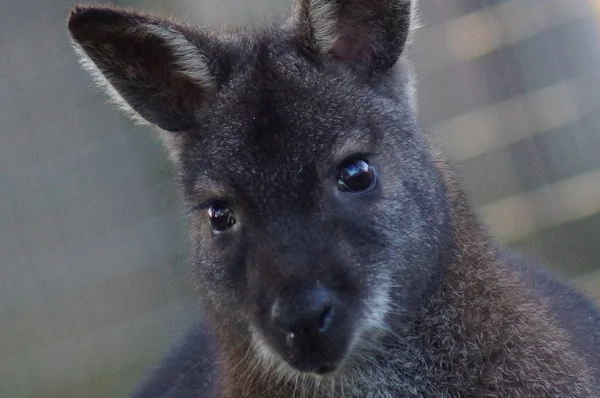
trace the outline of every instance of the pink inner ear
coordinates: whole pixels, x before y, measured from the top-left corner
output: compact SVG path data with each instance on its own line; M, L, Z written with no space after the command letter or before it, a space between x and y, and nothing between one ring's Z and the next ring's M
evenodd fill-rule
M371 60L373 54L373 50L370 43L369 35L357 28L346 30L337 40L328 53L344 62L363 65L368 64Z

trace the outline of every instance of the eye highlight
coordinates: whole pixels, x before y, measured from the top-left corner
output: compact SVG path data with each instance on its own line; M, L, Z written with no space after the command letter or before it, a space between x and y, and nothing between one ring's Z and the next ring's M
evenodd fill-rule
M375 187L376 179L376 175L372 166L368 162L367 160L360 158L353 158L342 163L339 176L337 182L338 190L342 192L350 192L355 193L368 191Z
M236 218L233 212L226 204L222 203L215 202L208 207L207 211L212 232L216 234L224 232L228 230L236 224Z

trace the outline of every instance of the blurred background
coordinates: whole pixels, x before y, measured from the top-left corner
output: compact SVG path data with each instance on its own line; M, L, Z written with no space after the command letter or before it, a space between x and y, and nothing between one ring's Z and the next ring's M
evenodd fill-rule
M187 328L193 318L194 296L190 281L185 220L172 181L172 169L153 131L136 127L106 102L106 96L92 88L91 80L79 67L67 39L64 20L74 2L63 0L0 0L0 396L8 398L35 397L121 397L127 394L143 374ZM420 0L422 27L415 37L415 60L418 71L421 120L458 166L470 196L494 234L502 242L537 257L600 301L600 40L600 0ZM165 12L197 22L242 23L288 12L290 0L134 0L109 3Z

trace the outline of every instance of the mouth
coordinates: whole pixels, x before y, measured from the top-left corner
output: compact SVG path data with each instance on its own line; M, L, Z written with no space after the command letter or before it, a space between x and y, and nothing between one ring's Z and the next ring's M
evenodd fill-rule
M255 345L262 357L270 363L282 364L290 371L320 377L324 377L339 372L349 355L356 341L356 333L360 332L358 318L363 311L356 302L349 304L334 292L322 287L318 287L279 297L272 304L268 312L263 312L254 319L252 330Z
M326 363L321 365L313 371L311 373L315 374L317 376L324 376L335 373L339 367L339 363L335 364Z
M327 376L336 373L341 366L346 356L345 349L343 352L328 350L325 353L323 349L302 350L300 349L293 352L278 352L280 357L292 368L296 371L307 374L311 374L317 376Z
M347 349L332 349L332 347L326 350L322 347L304 348L299 348L295 349L291 348L283 349L274 345L255 335L256 336L254 340L259 353L269 363L274 363L281 364L290 371L313 376L320 378L334 375L339 371L347 356Z
M283 363L293 371L318 377L326 377L337 373L340 369L348 356L351 349L351 342L354 341L350 326L337 320L326 333L311 333L300 330L293 332L282 333L277 330L271 330L267 333L257 333L257 329L253 330L254 341L257 343L258 351L271 362L274 358L277 363Z

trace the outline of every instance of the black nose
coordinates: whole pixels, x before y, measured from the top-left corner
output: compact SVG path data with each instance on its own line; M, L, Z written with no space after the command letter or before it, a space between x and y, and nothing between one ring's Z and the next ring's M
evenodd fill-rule
M301 333L308 336L317 337L327 332L331 326L333 313L332 296L326 289L318 288L296 298L285 299L281 298L276 301L272 308L271 316L274 323L288 335L288 344L291 344L297 334Z

